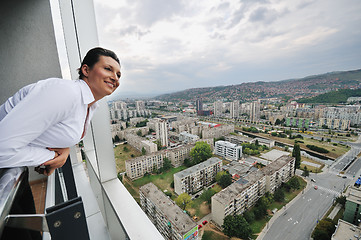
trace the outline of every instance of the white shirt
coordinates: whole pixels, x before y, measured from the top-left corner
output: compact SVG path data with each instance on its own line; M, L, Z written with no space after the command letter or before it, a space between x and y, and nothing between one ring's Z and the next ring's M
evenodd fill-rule
M87 83L82 80L67 80L55 78L50 78L24 87L6 101L0 108L0 168L16 167L21 166L37 166L55 157L55 153L46 148L64 148L72 146L80 141L85 125L85 131L89 125L94 112L97 107L97 103L93 104L89 109L89 115L86 120L88 104L95 100L91 91Z

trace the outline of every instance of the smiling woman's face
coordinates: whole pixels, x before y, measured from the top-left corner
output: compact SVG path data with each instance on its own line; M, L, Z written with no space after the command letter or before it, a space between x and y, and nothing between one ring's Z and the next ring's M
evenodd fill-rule
M86 81L92 92L96 101L97 101L106 96L114 92L119 85L119 80L121 75L120 70L120 66L117 61L110 57L104 56L100 56L98 61L91 69L86 65L82 65L82 69L84 76L85 76L83 80Z

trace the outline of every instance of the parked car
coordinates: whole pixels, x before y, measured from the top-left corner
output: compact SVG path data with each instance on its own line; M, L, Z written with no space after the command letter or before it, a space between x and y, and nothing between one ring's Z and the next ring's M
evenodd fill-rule
M198 229L202 228L202 225L200 223L198 226Z
M312 182L316 182L315 179L312 178L311 180Z
M208 222L209 221L205 220L201 223L204 225L208 223Z
M318 188L318 186L314 186L314 189L317 190Z

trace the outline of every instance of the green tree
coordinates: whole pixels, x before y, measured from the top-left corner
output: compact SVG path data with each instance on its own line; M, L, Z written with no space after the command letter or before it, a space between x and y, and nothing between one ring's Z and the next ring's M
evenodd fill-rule
M141 137L142 135L142 131L139 129L136 133L137 135Z
M217 192L213 189L211 188L203 192L201 196L199 197L203 200L209 202L207 203L211 203L211 197Z
M232 184L232 177L227 171L227 174L222 175L218 183L222 188L225 188Z
M295 167L294 171L296 171L297 168L300 168L301 163L301 159L300 148L299 144L295 143L293 148L292 157L295 157Z
M206 160L212 157L212 151L210 145L205 142L197 142L195 145L195 147L191 149L190 154L191 157L193 162L196 164L197 164Z
M233 216L234 215L229 215L224 218L224 222L222 226L224 234L225 234L230 237L236 237L244 239L248 239L251 235L252 233L252 229L251 229L249 224L245 219L243 216L239 215Z
M142 155L146 155L146 151L144 147L142 147L141 152L142 150Z
M190 196L186 193L183 193L179 195L175 200L176 204L181 208L184 210L190 205L191 201L192 201Z
M246 220L248 223L252 223L255 219L255 215L253 211L246 211L243 215Z
M219 182L221 177L226 174L227 174L227 171L221 171L217 173L215 178L216 182Z
M283 201L285 196L284 191L282 188L279 188L275 191L274 196L274 200L278 202L282 202Z
M165 171L171 168L172 166L171 162L166 156L163 160L163 170Z
M125 145L123 148L124 153L125 152L129 152L129 150Z
M288 182L291 188L294 189L299 189L300 187L300 183L297 177L296 178L295 176L291 178Z
M312 235L313 239L316 240L331 239L331 237L335 230L335 226L337 223L337 222L329 218L325 218L327 219L322 219L316 226L314 233ZM325 234L326 232L326 236ZM327 235L327 239L326 237Z
M309 175L309 169L308 171L307 166L304 166L304 169L302 175L304 177L308 177Z

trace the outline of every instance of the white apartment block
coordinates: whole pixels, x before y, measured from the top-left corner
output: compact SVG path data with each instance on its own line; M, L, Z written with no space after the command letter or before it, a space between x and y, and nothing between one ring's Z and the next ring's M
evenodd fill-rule
M293 175L294 177L294 172L295 158L290 156L284 155L282 156L265 167L260 170L265 174L266 178L266 192L274 193L274 192L283 182L287 182Z
M214 102L214 116L218 116L222 115L223 111L223 102L221 101L218 101Z
M130 126L134 127L135 125L136 127L136 124L146 120L145 118L141 117L134 117L136 118L132 118L129 120Z
M175 192L179 195L185 192L189 194L193 194L198 192L204 188L212 184L215 180L216 175L222 168L222 160L218 158L213 157L205 161L175 174L174 175L174 184Z
M255 205L259 198L265 194L266 184L266 178L261 171L256 171L249 174L245 177L240 179L233 183L229 186L213 196L211 199L212 215L212 220L221 227L223 223L223 219L227 216L231 214L241 214L248 209Z
M198 239L198 225L179 207L169 198L152 183L148 183L139 189L140 197L140 203L141 207L165 239L173 240L177 240L190 239L194 240ZM141 225L139 229L141 232ZM151 239L152 235L148 237ZM189 238L187 237L193 235Z
M167 122L168 121L157 118L154 118L156 119L153 119L151 125L154 124L154 129L156 133L156 138L160 140L162 146L168 146L168 129Z
M255 122L259 120L260 114L260 103L259 105L258 101L253 101L255 102L251 102L250 107L250 120L251 122Z
M194 143L199 140L199 136L191 134L185 131L184 131L179 134L179 140L184 143Z
M145 105L144 101L136 101L136 110L139 111L144 110L145 109Z
M218 141L216 142L215 143L215 154L223 157L227 159L234 160L239 160L242 156L242 146L237 146L237 144L232 143L225 141Z
M231 102L230 107L230 114L231 118L237 118L241 115L239 114L240 112L240 104L238 100L234 100L236 101Z
M217 127L208 128L210 127L204 128L203 127L202 134L202 138L218 138L222 136L228 135L229 133L234 132L234 125L221 125Z
M238 180L212 197L212 220L221 227L223 223L223 219L228 215L233 214L241 214L248 209L255 205L258 199L268 192L274 193L275 189L280 186L282 182L287 182L294 174L294 166L295 158L288 156L283 156L262 169L254 172L252 172L245 177Z
M155 152L158 150L156 144L139 136L133 133L129 132L125 132L124 137L130 145L136 148L137 150L142 151L142 147L143 148L145 149L147 154Z
M129 178L133 180L139 178L143 177L145 173L149 173L162 167L164 158L168 158L171 162L174 167L178 167L183 164L185 159L190 157L189 153L194 146L194 144L190 144L182 146L169 150L164 150L145 155L131 159L125 161L126 173Z

